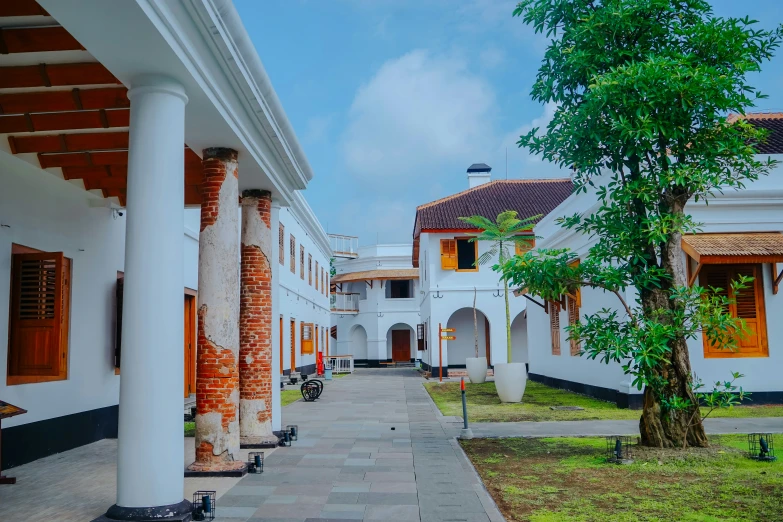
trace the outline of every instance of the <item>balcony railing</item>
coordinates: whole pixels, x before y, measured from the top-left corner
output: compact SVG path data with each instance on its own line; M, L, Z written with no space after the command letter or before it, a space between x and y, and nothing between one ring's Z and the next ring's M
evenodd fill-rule
M338 292L330 294L330 307L332 312L337 313L358 313L359 309L359 298L360 294L356 293L347 293Z
M329 234L330 245L335 257L344 258L358 258L358 237L334 234Z

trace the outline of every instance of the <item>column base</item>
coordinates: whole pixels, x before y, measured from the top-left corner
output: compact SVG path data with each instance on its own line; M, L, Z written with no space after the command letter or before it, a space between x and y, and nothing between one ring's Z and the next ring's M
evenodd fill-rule
M248 473L247 464L244 462L235 461L218 464L204 464L195 462L186 468L184 472L184 477L188 478L209 477L243 477Z
M177 504L153 507L122 507L115 504L108 509L107 513L93 520L92 522L115 522L119 521L140 522L160 522L160 520L164 520L168 522L192 522L192 504L189 500L184 500Z
M256 449L275 448L279 446L280 438L274 435L263 437L240 437L240 449Z

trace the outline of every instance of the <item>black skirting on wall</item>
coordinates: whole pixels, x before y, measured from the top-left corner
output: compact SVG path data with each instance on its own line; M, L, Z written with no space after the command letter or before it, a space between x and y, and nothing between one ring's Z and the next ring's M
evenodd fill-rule
M118 405L102 408L2 429L2 464L4 469L10 468L31 462L44 457L69 450L107 438L117 438L118 426Z
M626 394L612 389L575 382L532 373L528 373L528 378L533 381L538 382L556 388L563 389L609 402L615 403L620 408L641 409L643 405L643 398L642 394Z
M421 364L422 369L431 373L431 376L439 378L440 376L440 367L432 366L422 361ZM449 367L443 367L443 371L442 376L444 377L448 377L448 373Z

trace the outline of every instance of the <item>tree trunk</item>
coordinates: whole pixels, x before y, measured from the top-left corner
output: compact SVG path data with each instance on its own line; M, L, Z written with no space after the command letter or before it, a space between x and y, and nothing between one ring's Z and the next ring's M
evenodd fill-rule
M641 444L656 447L708 447L708 442L703 426L697 400L691 388L691 370L687 343L685 337L678 337L670 342L670 363L661 364L656 374L663 382L658 390L651 386L645 387L643 411L640 421ZM680 304L670 298L672 287L687 285L685 270L681 248L681 235L677 233L671 236L661 250L661 265L672 278L660 288L644 289L640 293L645 315L651 314L658 309L675 310ZM670 398L675 396L690 401L693 406L684 410L668 411L663 405L661 397Z
M505 306L506 322L507 344L507 362L510 363L512 362L512 351L511 328L511 324L508 291L509 293L508 282L504 277L504 286Z

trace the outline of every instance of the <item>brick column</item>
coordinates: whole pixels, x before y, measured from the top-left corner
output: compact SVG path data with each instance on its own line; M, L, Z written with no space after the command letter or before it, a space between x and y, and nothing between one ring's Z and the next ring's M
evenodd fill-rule
M237 151L224 148L208 148L203 151L203 176L199 252L198 339L196 395L196 461L188 469L195 472L224 472L240 470L246 466L239 457L239 374L238 367L239 343L239 267L237 261L239 257L238 182Z
M271 193L264 190L246 190L241 194L242 222L240 274L241 278L239 328L240 332L239 365L240 389L240 431L242 446L251 447L260 444L277 441L272 432L272 365L273 361L272 346L272 269L270 261L272 254L271 209Z

